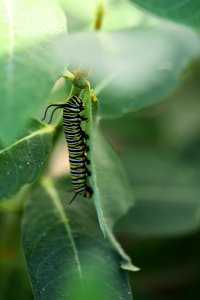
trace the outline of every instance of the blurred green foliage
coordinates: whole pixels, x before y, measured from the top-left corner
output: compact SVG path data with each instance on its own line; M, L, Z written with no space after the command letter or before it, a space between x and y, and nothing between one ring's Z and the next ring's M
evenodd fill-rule
M3 1L0 5L2 25L0 29L0 66L1 70L0 87L1 106L0 149L0 300L62 299L79 300L89 299L104 300L121 299L132 300L131 289L135 300L198 300L200 295L199 282L200 275L199 248L200 205L199 201L200 187L200 120L199 116L200 44L198 31L200 24L199 1L175 1L111 0L106 2L84 1L56 1L28 2L16 0L12 4ZM58 78L66 67L71 71L81 66L91 71L90 79L99 99L98 129L93 126L89 117L92 170L91 182L95 189L94 203L78 197L71 207L67 205L73 194L70 190L69 177L55 179L49 176L49 165L52 161L52 154L63 130L59 124L60 114L51 127L31 118L40 119L47 102L64 102L70 93L71 83ZM97 9L100 4L104 7L101 32L95 32L95 21ZM126 270L134 270L131 260L142 270L136 273L130 272L130 288ZM25 266L22 248L25 256L27 270ZM88 105L87 112L92 113Z
M168 0L167 2L164 0L159 1L153 0L146 1L144 0L130 0L135 4L136 4L142 8L154 14L156 14L160 17L164 17L174 21L188 25L197 29L199 29L200 27L200 5L199 1L193 0L186 1L172 0Z
M161 104L150 110L135 114L130 114L119 119L103 121L101 126L104 133L118 151L126 169L135 195L136 203L126 216L122 218L115 228L115 232L123 245L126 251L132 258L135 264L140 267L142 271L130 275L135 294L135 299L166 300L188 299L197 300L200 294L199 285L200 267L199 260L199 250L200 204L199 200L200 174L200 162L199 155L200 139L199 124L200 92L199 88L200 72L200 65L197 60L187 71L184 80L177 90Z

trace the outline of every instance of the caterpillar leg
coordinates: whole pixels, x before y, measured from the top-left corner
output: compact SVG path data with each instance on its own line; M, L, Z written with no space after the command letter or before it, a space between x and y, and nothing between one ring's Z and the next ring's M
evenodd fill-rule
M88 133L87 135L82 129L81 134L84 139L89 139Z
M88 165L90 165L90 160L85 157L85 163Z
M90 149L88 145L85 145L84 150L86 152L90 151L88 150Z
M84 116L80 116L81 120L81 121L85 121L89 119L88 118Z
M91 172L86 168L86 176L91 176Z

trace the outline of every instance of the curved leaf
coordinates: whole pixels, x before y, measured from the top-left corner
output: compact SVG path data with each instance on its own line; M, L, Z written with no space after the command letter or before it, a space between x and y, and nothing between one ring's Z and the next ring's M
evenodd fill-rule
M119 159L111 147L106 141L103 137L99 130L96 129L93 142L94 144L94 159L92 168L92 172L94 191L94 198L101 228L105 235L109 238L113 245L117 250L124 260L122 264L122 268L134 271L138 270L138 268L132 265L131 261L115 238L112 232L113 227L120 218L127 213L129 209L133 206L134 202L134 198L133 193L130 187L127 176Z
M141 0L130 0L135 4L136 4L143 9L144 9L152 13L165 18L181 23L191 26L199 30L200 26L200 2L197 0L179 1L181 0L167 0L169 1L161 0L160 1L154 0L147 0L149 1Z
M163 98L174 90L180 82L180 76L190 61L199 55L200 45L199 37L192 30L171 23L163 22L158 22L153 25L145 25L132 29L109 33L85 33L73 34L67 37L63 37L57 45L57 55L63 67L68 61L74 67L84 63L85 67L92 70L92 75L98 83L95 93L99 93L99 110L102 117L113 117L133 111L138 111L160 102ZM68 49L65 51L60 49Z
M52 146L53 130L55 129L51 126L45 126L38 122L39 121L35 121L29 126L28 130L24 134L22 138L12 145L0 151L0 199L12 197L24 184L32 183L36 179L40 172L48 156Z
M183 162L169 154L145 152L135 153L131 155L126 154L123 158L130 179L132 183L136 199L136 204L120 222L117 229L121 232L132 233L140 235L158 236L184 234L198 229L200 225L199 219L200 209L199 192L200 194L199 181L199 165Z
M126 213L131 206L133 206L134 201L134 197L131 191L127 175L124 170L120 160L112 148L105 139L99 130L96 128L93 139L94 146L93 150L94 160L92 168L93 173L95 174L93 179L94 183L95 189L98 193L96 201L97 208L101 211L100 215L103 215L101 224L103 229L104 227L109 226L111 229L117 221ZM97 199L99 199L99 203Z
M138 186L136 185L133 190L137 198L135 207L131 209L123 219L118 223L116 231L125 234L134 234L142 236L160 237L167 236L173 236L189 234L196 231L200 228L200 224L199 220L200 216L200 203L198 199L199 198L200 188L198 187L189 186L184 188L170 186L166 187L153 185L149 187L145 186Z
M85 126L86 133L89 135L89 149L91 149L88 153L88 158L91 162L90 169L91 170L90 183L94 191L93 196L101 229L104 234L111 242L113 246L123 258L122 268L134 271L139 269L133 266L130 259L123 250L113 235L112 230L114 225L130 208L133 204L134 200L128 180L127 176L119 159L112 148L105 139L101 133L98 126L94 126L94 120L95 118L89 93L85 93L84 100L85 98L85 114L88 119Z
M0 67L1 71L0 86L1 107L0 114L1 123L0 130L0 141L5 145L11 144L19 133L28 120L35 115L50 91L55 80L60 75L61 70L56 67L56 58L53 51L53 46L58 35L65 32L66 20L56 1L27 1L16 0L11 2L3 1L0 5L1 16L0 37Z
M66 191L69 186L66 180L60 182L56 184L57 190L51 181L45 179L43 182L43 187L36 190L30 199L27 205L24 213L23 230L23 246L35 297L36 300L55 299L83 300L95 298L99 300L108 299L123 299L125 300L132 299L125 271L121 270L119 266L120 262L120 258L112 249L109 243L103 238L100 230L98 224L92 203L87 200L74 202L71 206L67 206L67 198L72 197Z

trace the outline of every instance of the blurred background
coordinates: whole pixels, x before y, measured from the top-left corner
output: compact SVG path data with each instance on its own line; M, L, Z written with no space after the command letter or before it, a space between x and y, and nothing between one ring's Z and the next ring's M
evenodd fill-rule
M199 230L200 220L200 161L199 157L200 143L200 120L199 116L200 106L199 100L200 96L199 82L200 78L200 65L197 61L190 68L178 89L160 105L138 114L130 115L118 120L101 122L105 134L118 152L128 173L136 200L136 204L126 217L122 219L116 227L116 233L123 246L134 262L141 270L136 273L129 273L130 276L134 299L155 300L171 300L188 299L195 300L199 299L200 291L199 281L200 277L200 260L199 256L200 246L200 234Z
M199 113L200 108L199 97L200 64L197 60L187 71L182 83L174 93L160 104L152 108L136 114L129 114L121 118L113 120L105 120L101 122L101 127L105 135L121 158L130 179L135 197L135 207L115 226L115 232L124 249L131 257L134 264L141 268L140 272L129 273L134 299L139 300L177 300L182 299L198 300L200 293L199 279L200 275L200 234L199 230L200 220L200 205L199 200L200 190L199 183L200 167L199 152L200 148ZM29 282L25 268L20 242L20 226L21 214L10 211L5 212L1 205L0 228L1 235L0 260L0 299L4 300L17 299L33 299ZM55 160L51 167L53 173L53 165L58 167L58 151L61 162L60 169L54 169L54 176L67 171L63 167L63 160L67 161L65 141L62 141L56 150Z
M200 90L199 86L200 78L200 61L195 60L185 71L177 88L159 104L151 108L135 113L127 113L121 117L108 120L102 119L100 125L104 134L120 157L128 175L135 198L135 204L129 213L121 219L115 227L115 233L122 246L132 259L133 263L141 269L139 272L129 273L134 300L199 300L200 294L200 189L200 115ZM12 205L3 202L0 207L0 300L29 300L33 299L30 283L25 267L21 246L21 206L16 210L14 198ZM145 17L139 11L133 20L127 0L125 7L120 0L120 4L109 16L105 22L105 30L112 30L133 27ZM73 32L85 28L90 21L86 16L91 16L95 7L89 6L79 15L74 1L67 2L70 13L66 13L68 18L69 30ZM65 142L63 138L56 148L50 168L50 174L56 177L66 173L67 158ZM111 89L105 96L114 102L116 98ZM59 100L65 97L66 92L60 91ZM130 14L125 18L119 17L125 15L129 10ZM98 99L101 101L101 92Z

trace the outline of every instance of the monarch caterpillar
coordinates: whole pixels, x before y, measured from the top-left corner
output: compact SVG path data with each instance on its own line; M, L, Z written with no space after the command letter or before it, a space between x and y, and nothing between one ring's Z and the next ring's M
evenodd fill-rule
M92 187L88 185L87 181L87 177L91 175L90 171L89 171L87 166L90 162L87 157L87 151L89 151L89 148L86 144L86 139L89 138L81 128L81 122L87 120L86 116L81 116L80 113L84 110L84 106L83 101L80 97L76 96L72 96L65 104L55 104L49 105L46 109L44 116L42 120L45 119L48 108L52 106L56 106L52 112L51 117L49 123L51 122L55 110L59 108L63 108L63 124L65 136L67 142L69 154L70 169L72 186L75 192L75 194L69 204L73 202L78 194L83 196L87 198L91 198L93 191Z

